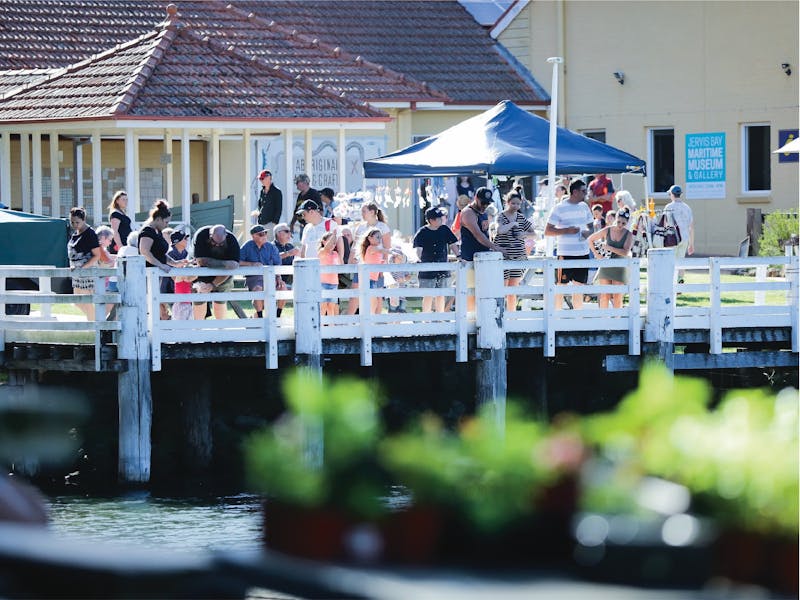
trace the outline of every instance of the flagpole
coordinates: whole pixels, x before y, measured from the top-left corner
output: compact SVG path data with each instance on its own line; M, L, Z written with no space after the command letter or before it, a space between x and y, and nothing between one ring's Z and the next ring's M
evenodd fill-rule
M551 57L546 60L553 66L552 73L549 137L548 154L548 179L547 210L548 216L555 203L555 194L556 154L557 126L558 106L558 88L559 66L563 61L563 57ZM552 237L546 237L546 256L551 257L553 252L554 241Z

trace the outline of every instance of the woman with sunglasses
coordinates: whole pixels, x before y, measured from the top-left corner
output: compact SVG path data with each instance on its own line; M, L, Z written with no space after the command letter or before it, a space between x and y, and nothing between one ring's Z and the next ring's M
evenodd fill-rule
M604 240L603 245L611 260L618 258L624 258L630 255L633 238L628 228L628 223L630 219L630 211L626 208L618 211L612 225L594 233L588 238L589 246L596 258L603 259L603 254L595 247L594 240ZM606 266L599 268L595 276L594 282L603 285L626 285L628 281L628 268L623 266ZM614 294L602 293L599 296L599 309L608 308L610 299L614 308L622 308L623 293Z

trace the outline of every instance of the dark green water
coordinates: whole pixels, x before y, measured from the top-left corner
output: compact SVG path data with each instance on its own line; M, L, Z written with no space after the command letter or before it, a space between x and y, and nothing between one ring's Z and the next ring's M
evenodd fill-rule
M135 545L186 552L209 550L255 550L261 546L262 517L260 498L245 494L204 499L182 498L157 498L145 493L139 493L115 498L103 498L79 496L55 496L48 499L52 532L59 537L126 546Z

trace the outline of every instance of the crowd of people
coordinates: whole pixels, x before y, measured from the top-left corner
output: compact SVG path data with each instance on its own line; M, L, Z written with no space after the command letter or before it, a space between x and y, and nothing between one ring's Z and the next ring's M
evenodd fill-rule
M506 260L523 261L533 253L538 237L555 237L555 255L565 263L556 276L559 284L588 284L591 270L595 272L592 281L604 285L626 285L630 276L627 268L606 261L631 255L637 232L630 229L638 212L635 198L626 190L615 191L605 174L596 174L590 183L581 178L565 176L554 182L557 200L539 231L532 217L533 204L526 198L522 184L516 180L502 199L502 206L495 208L496 191L484 186L474 189L468 177L460 177L455 214L450 215L445 205L431 206L424 213L425 223L408 241L393 235L384 212L374 200L361 203L359 220L331 188L313 189L306 174L294 178L298 193L291 222L280 222L283 209L283 193L272 184L271 171L260 171L261 188L248 241L241 245L235 235L220 224L198 228L189 251L189 233L169 227L171 211L165 200L157 200L140 230L133 230L131 218L127 215L128 197L124 191L116 191L108 208L108 226L89 227L84 208L73 208L69 219L74 232L67 245L71 268L83 270L72 279L75 294L92 294L96 278L83 275L88 266L114 267L117 257L140 254L149 268L158 268L170 277L161 276L160 293L189 294L211 294L232 291L234 284L233 273L213 276L181 276L180 267L197 266L232 271L241 266L291 265L296 258L318 258L323 266L368 264L368 281L359 281L359 273L321 272L322 293L321 315L355 314L358 310L404 312L406 302L374 296L370 307L360 307L357 294L341 305L331 289L356 289L366 284L372 289L414 285L411 273L381 270L379 265L411 262L444 263L455 259L470 264L478 252L499 251ZM663 213L679 232L674 249L678 258L693 253L694 228L691 209L681 200L682 189L674 184L669 190L670 201ZM228 301L187 301L161 304L160 319L225 319ZM416 278L419 288L446 289L453 285L450 269L420 271ZM423 296L422 312L443 312L453 309L453 297ZM528 270L517 265L502 272L505 285L512 289L522 283ZM622 307L623 293L599 293L598 308ZM556 296L556 306L582 307L585 295L574 292L569 300ZM244 286L251 292L265 291L262 275L247 275ZM596 269L568 266L567 261L592 258L605 261ZM292 275L276 275L275 290L291 290ZM518 310L518 297L511 289L506 296L506 311ZM252 300L254 318L264 318L264 300ZM92 303L81 303L80 307L91 321L94 317ZM118 291L116 277L105 279L106 291ZM467 288L474 288L474 269L467 269ZM474 311L474 295L468 295L467 311ZM286 300L277 301L277 314L280 318Z

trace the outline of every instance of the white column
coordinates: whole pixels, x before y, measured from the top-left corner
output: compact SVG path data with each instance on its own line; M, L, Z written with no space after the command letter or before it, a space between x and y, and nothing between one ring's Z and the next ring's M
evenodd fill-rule
M312 136L312 129L305 129L305 146L304 150L305 166L305 172L313 182L312 152L313 149L312 146L313 141Z
M252 178L251 163L252 151L251 144L250 129L243 129L243 146L242 193L242 208L241 219L243 232L247 232L251 221L250 213L253 208L253 200L251 196L250 186Z
M76 144L74 147L74 175L76 182L75 188L76 192L73 202L74 206L84 206L83 197L83 179L82 181L83 173L83 144Z
M174 183L174 174L172 144L172 133L170 129L164 129L163 152L167 161L164 163L165 171L165 193L164 197L170 207L175 206L173 185Z
M182 219L188 225L190 221L191 193L191 162L189 132L185 127L181 132L181 197Z
M346 165L346 142L345 129L340 127L338 134L338 162L339 180L338 184L339 188L336 192L347 192L346 185L347 178Z
M20 161L21 183L21 192L22 210L25 212L31 212L30 175L30 153L29 134L25 133L20 133Z
M219 141L219 130L212 130L209 144L210 162L209 160L210 167L208 192L209 196L206 200L215 200L220 199L221 190L220 177L220 164Z
M60 156L58 134L56 131L50 131L49 136L50 172L51 186L51 211L50 216L58 217L62 216L60 213Z
M92 132L91 144L92 150L92 180L94 221L95 225L99 225L104 220L103 201L102 170L101 135L99 129Z
M292 215L294 211L295 203L292 198L295 198L295 189L293 183L293 131L288 129L284 131L285 147L285 155L286 159L285 168L285 189L283 190L284 204L282 214L282 221L287 223L291 221Z
M137 159L135 148L136 140L132 129L125 129L125 188L128 194L129 200L129 205L128 214L135 221L135 215L140 209L140 201L138 191L138 186Z
M43 215L42 188L42 158L41 133L37 131L32 134L31 155L32 153L32 188L33 212L38 215Z
M0 202L10 207L12 206L11 197L11 157L10 140L11 134L8 130L2 133L2 139L0 139Z

